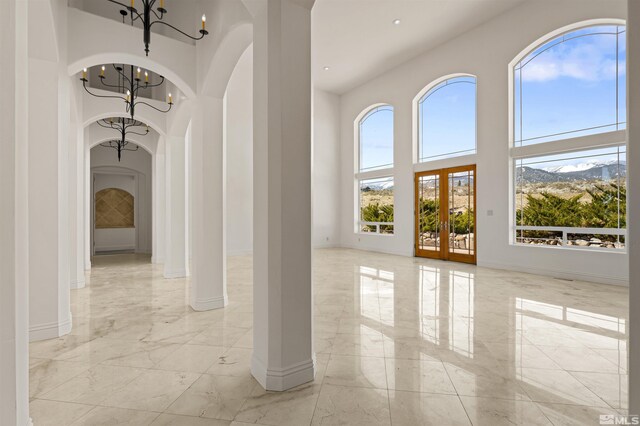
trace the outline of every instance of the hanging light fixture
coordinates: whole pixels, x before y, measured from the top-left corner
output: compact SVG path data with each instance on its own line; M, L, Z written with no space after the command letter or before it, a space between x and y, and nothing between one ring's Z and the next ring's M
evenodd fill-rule
M157 0L140 0L142 4L142 12L140 13L135 7L135 0L131 0L130 6L115 0L108 0L122 7L120 13L124 24L127 15L130 16L131 25L138 20L142 23L143 29L143 40L145 47L146 56L149 56L149 46L151 42L151 27L156 24L159 24L167 26L189 38L196 41L202 39L209 32L205 29L206 21L206 16L202 14L202 27L199 31L200 37L194 37L175 27L163 21L164 15L168 13L164 6L164 0L159 0L159 6L154 10L153 6L157 3ZM157 20L152 20L154 15Z
M126 110L130 115L131 119L134 119L136 105L145 105L163 113L170 111L173 105L172 96L169 92L167 102L168 108L164 110L156 107L146 102L139 99L140 90L150 89L162 85L166 79L160 75L160 82L155 84L149 84L149 72L144 70L144 82L142 76L142 70L140 67L128 66L130 70L129 75L125 74L125 65L113 64L113 68L116 70L118 79L116 84L111 84L106 82L106 67L103 65L100 70L99 78L102 85L109 90L115 90L119 95L102 95L94 93L87 86L88 81L87 76L87 68L83 69L81 81L86 92L95 97L104 98L112 98L121 99L125 102Z
M144 136L149 133L149 127L143 123L133 119L121 117L113 118L99 120L97 123L102 127L109 129L116 130L119 134L119 138L107 141L100 144L101 146L115 149L117 152L118 160L120 163L123 150L124 151L136 151L140 148L138 146L127 141L127 135L137 135ZM135 148L129 147L129 145L135 146ZM138 129L144 127L143 131Z

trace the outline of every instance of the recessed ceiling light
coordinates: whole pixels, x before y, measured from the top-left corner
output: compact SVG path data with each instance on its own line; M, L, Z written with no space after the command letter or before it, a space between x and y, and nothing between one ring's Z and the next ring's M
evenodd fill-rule
M392 21L394 25L399 25L401 23L400 19L396 19Z
M330 67L326 66L322 69L324 69L324 71L326 71L330 70Z

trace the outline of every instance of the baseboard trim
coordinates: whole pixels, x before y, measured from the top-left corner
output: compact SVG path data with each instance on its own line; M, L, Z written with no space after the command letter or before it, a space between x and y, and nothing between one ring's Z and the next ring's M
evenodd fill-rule
M132 245L116 245L112 246L96 246L95 248L95 252L98 253L117 251L133 251L135 254L136 247L135 245L131 246Z
M308 360L297 363L285 368L275 368L269 369L261 362L256 358L254 353L251 363L251 372L253 376L265 390L272 391L284 391L300 385L315 380L316 364L315 354Z
M628 279L616 278L608 276L593 274L589 274L577 272L562 271L545 268L546 269L522 266L513 264L504 264L497 262L478 262L478 266L483 267L539 275L562 279L584 281L617 286L628 287L629 283Z
M164 274L164 278L168 279L185 278L186 276L186 269L173 270L173 271L165 269Z
M202 311L207 311L211 310L224 308L228 303L228 298L226 294L224 296L216 297L205 299L199 299L193 300L189 303L193 310L201 312Z
M71 280L70 287L72 289L81 289L85 287L86 286L86 282L83 278L82 280L72 281Z
M72 315L70 312L67 320L61 323L57 322L35 325L29 327L29 341L31 342L51 339L60 337L70 333L72 328Z

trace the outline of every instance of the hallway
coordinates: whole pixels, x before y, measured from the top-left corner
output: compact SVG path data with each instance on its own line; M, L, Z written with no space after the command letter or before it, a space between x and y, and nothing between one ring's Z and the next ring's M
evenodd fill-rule
M228 306L224 309L195 313L188 305L188 279L163 280L162 269L143 255L96 256L86 288L72 291L73 332L61 338L30 344L30 406L34 424L39 425L257 425L361 424L372 425L458 424L497 425L520 421L529 424L595 424L599 414L624 412L627 406L627 289L576 281L572 282L473 266L339 249L316 249L314 263L315 344L318 368L316 381L283 393L265 392L250 375L249 366L252 349L252 263L250 257L228 257Z

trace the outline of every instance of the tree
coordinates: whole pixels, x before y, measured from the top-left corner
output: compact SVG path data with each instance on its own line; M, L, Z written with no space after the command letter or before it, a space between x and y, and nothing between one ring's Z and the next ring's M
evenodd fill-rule
M393 222L394 206L391 204L372 203L361 208L361 217L363 222ZM393 233L393 225L380 225L380 233ZM374 225L365 225L364 228L371 232L375 232L376 228Z

